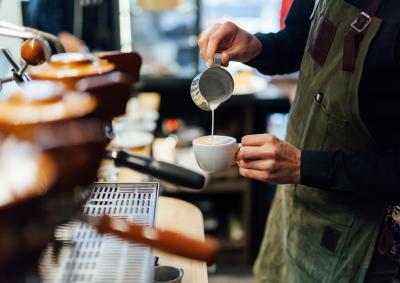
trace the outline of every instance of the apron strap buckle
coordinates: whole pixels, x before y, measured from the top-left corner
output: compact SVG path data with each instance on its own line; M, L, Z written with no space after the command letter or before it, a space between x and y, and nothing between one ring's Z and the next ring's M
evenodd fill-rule
M361 33L367 28L371 21L371 16L366 13L364 11L360 13L360 14L351 24L351 28L352 28L359 33Z
M359 45L363 38L363 33L367 28L371 22L372 18L370 17L374 16L383 0L370 0L368 7L365 11L362 11L359 15L351 24L349 30L344 37L343 57L342 70L346 72L354 72L355 68L358 49Z

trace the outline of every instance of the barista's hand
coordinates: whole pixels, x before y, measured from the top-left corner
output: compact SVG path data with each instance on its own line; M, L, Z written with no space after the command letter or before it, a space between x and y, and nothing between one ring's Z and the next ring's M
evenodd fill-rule
M64 47L67 53L68 52L81 52L81 51L85 46L84 42L72 34L71 34L67 32L63 31L58 34L59 41L60 40Z
M222 56L221 61L222 65L227 66L230 60L231 61L247 62L258 56L262 49L262 43L253 35L240 28L233 23L228 21L229 22L215 24L208 30L202 33L199 37L198 43L201 56L207 63L210 67L214 62L214 55L217 51L222 52Z
M250 135L242 137L242 146L237 154L238 164L240 168L240 174L245 177L265 182L270 182L280 184L299 183L300 177L301 151L292 145L270 134L260 134L258 135Z

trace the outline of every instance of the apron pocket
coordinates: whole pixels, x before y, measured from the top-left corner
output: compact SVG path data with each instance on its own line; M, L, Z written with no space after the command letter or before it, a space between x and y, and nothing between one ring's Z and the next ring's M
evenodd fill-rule
M295 204L289 219L289 228L287 240L287 253L289 266L288 267L289 282L332 282L332 278L347 238L350 232L350 227L339 225L309 210L305 206ZM291 274L295 274L296 278L292 278Z
M324 95L320 92L315 95L309 111L301 137L300 146L301 149L319 150L337 150L346 148L348 138L346 133L347 121L331 114L331 111L328 111L322 102Z
M331 22L322 14L321 14L319 18L318 23L308 48L308 51L313 59L320 65L324 65L336 33L336 26Z
M313 101L310 108L306 119L305 124L301 137L300 144L300 148L302 149L321 150L324 142L328 125L328 116L324 110L322 104L323 94L319 93L313 97Z
M328 110L323 103L324 95L318 92L314 97L305 122L305 126L301 137L300 146L301 149L319 150L336 150L346 148L348 136L346 133L347 125L347 121L331 114L331 111ZM353 208L355 199L353 194L343 192L331 191L300 185L296 185L294 191L294 201L309 211L338 225L347 226L351 226L354 219L354 215Z
M322 144L321 149L326 150L346 150L348 147L348 138L351 137L351 133L348 133L347 120L337 117L331 114L333 112L327 110L324 105L321 104L321 110L327 118L325 136Z

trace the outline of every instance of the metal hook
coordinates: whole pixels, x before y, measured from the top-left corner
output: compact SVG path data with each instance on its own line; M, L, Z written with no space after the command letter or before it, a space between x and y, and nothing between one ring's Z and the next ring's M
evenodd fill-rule
M222 53L215 53L214 58L214 65L221 66L222 57Z

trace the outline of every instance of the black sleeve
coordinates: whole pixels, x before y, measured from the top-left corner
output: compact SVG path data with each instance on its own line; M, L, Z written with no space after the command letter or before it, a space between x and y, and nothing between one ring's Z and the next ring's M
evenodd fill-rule
M314 5L314 0L294 0L291 8L285 20L285 28L277 33L269 33L267 34L257 33L256 36L261 42L263 46L261 53L254 59L246 63L248 65L256 68L262 73L270 75L279 74L291 73L299 70L300 65L303 55L311 23L310 17L312 13Z
M353 192L363 194L376 193L383 194L400 194L400 148L395 148L389 150L377 152L367 152L351 154L346 154L341 151L330 152L328 151L321 151L303 150L301 158L301 184L318 188Z
M33 21L36 21L37 25L32 27L49 33L55 35L64 30L62 26L63 10L62 3L64 2L61 0L36 0L39 4L39 9L37 10L37 14L31 15L29 17L34 17Z

